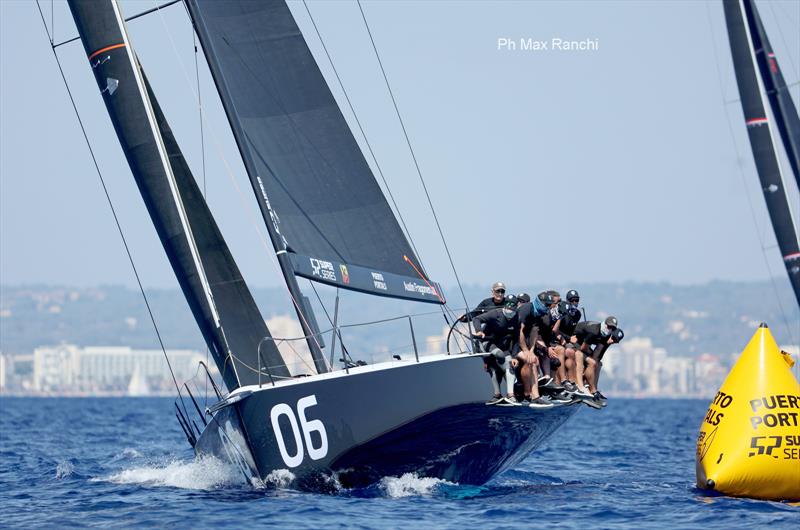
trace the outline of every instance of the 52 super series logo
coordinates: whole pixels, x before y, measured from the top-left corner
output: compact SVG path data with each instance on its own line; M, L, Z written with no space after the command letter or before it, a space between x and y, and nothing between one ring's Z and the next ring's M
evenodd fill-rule
M337 279L333 265L331 262L314 258L309 258L310 264L312 268L312 274L325 280L333 281L337 281Z

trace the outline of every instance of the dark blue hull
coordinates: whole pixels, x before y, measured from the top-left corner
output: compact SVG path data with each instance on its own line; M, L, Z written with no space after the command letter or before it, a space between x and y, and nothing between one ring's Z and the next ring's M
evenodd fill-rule
M446 356L437 359L355 369L349 374L328 374L263 388L240 389L243 399L217 411L195 446L198 454L210 454L238 464L248 476L265 480L286 469L301 483L308 481L315 483L320 474L335 474L342 485L348 487L366 486L384 477L413 473L423 476L440 478L462 484L482 484L525 457L579 409L579 404L540 411L523 406L510 407L488 406L483 403L491 394L491 385L479 356Z

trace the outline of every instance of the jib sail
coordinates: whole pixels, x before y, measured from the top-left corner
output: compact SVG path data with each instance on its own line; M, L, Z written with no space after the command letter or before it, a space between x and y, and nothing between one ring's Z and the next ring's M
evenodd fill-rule
M263 214L290 287L293 274L343 288L379 295L444 304L441 288L426 276L375 179L289 9L284 0L248 1L186 0Z
M189 169L132 50L119 7L115 0L69 0L70 8L117 135L156 230L186 298L228 389L258 383L258 366L269 365L273 376L289 377L289 373L274 343L268 339L270 334ZM259 345L263 364L258 362Z
M774 138L766 109L767 105L761 82L769 86L759 75L756 57L757 50L768 44L765 39L761 39L761 46L756 47L751 39L758 32L756 7L748 0L724 0L723 4L736 77L750 143L774 232L797 300L800 306L800 245L789 204L788 192L784 183ZM780 123L785 113L792 109L797 119L796 110L785 105L781 108L773 107L774 118ZM785 83L780 76L779 80L785 91ZM791 160L791 145L786 150ZM784 96L789 97L788 91Z

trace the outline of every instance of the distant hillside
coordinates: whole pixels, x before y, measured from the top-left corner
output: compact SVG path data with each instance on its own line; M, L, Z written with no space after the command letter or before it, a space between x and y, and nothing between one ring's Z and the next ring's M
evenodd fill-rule
M590 320L610 314L617 315L627 335L650 337L655 346L666 348L672 355L725 354L740 351L760 321L768 322L780 343L790 344L786 322L792 327L795 341L800 340L800 314L789 293L782 293L783 304L788 313L784 320L770 282L712 282L704 285L680 286L662 283L579 284L561 287L579 289ZM139 348L158 346L155 336L139 292L115 285L88 289L45 286L3 287L0 299L0 352L7 354L28 353L38 346L66 342L82 345L127 345ZM429 312L435 313L414 319L415 331L422 350L425 336L441 334L444 321L436 306L404 302L341 292L339 324L348 324L412 313ZM167 348L205 348L187 304L177 290L149 290L148 295ZM367 358L374 352L412 351L407 319L380 325L345 329L345 344L353 356ZM265 318L292 312L284 289L254 289L254 295ZM465 290L469 303L474 304L488 294L488 288L471 286ZM305 284L304 289L314 301L321 329L331 328L311 289ZM322 298L332 316L334 292L326 288ZM458 290L449 289L450 303L459 307L464 305ZM547 286L539 285L512 289L534 293Z

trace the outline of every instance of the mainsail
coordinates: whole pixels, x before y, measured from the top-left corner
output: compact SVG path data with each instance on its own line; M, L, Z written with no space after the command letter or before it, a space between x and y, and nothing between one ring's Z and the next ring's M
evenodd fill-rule
M263 215L291 290L295 275L343 288L379 295L444 304L441 288L427 277L375 179L289 9L284 0L233 0L222 2L210 0L186 0L190 12L230 122Z
M756 8L751 0L724 0L723 4L736 77L749 138L762 188L777 241L797 300L800 305L800 245L789 202L788 191L784 184L777 150L766 109L767 103L761 83L774 91L770 99L775 120L779 125L779 129L788 131L784 141L789 159L796 155L796 131L792 133L792 127L796 127L797 114L785 84L773 56L770 61L771 49L758 19ZM760 76L756 57L760 50L768 74L766 78ZM795 126L785 117L793 113ZM795 140L794 149L791 140L793 133Z
M150 216L189 305L226 385L230 390L259 381L259 366L268 365L272 376L288 377L289 373L197 185L131 48L117 0L69 0L69 5L112 122Z

